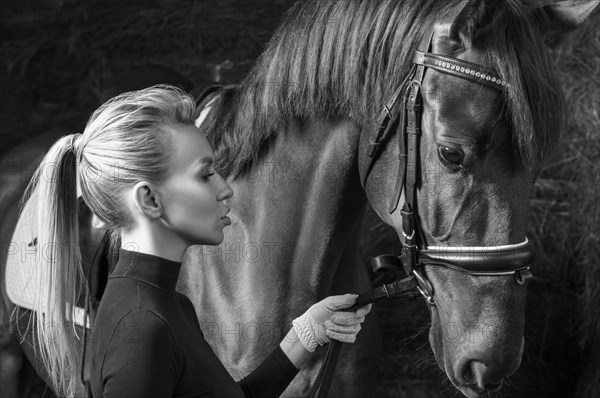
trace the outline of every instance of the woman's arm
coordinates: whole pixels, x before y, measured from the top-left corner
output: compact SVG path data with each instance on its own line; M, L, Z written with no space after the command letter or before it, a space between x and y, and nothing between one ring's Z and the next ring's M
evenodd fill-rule
M283 352L294 366L295 368L299 369L304 361L308 358L311 354L304 346L301 342L294 328L291 328L285 337L280 343L280 347Z

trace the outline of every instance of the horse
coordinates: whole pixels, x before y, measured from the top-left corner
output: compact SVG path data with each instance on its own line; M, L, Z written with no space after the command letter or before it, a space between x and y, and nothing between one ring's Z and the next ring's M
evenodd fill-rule
M426 69L421 85L422 109L415 205L426 247L493 247L519 244L525 240L528 197L541 163L556 147L563 116L562 99L549 49L596 8L598 1L545 3L489 0L422 1L312 0L295 4L287 13L256 65L238 88L227 88L211 102L200 126L215 149L218 168L236 192L229 202L233 222L220 247L192 247L186 254L177 288L193 300L205 337L234 377L242 377L259 364L286 332L293 318L326 295L369 290L369 277L359 254L359 232L366 205L370 205L382 220L396 230L401 242L406 244L400 211L390 211L388 201L395 195L398 176L403 174L398 133L383 143L376 163L367 160L372 136L381 107L394 95L412 68L412 55L427 31L432 30L431 52L488 68L507 83L500 91L437 69ZM435 306L428 306L431 315L430 344L437 362L454 386L466 396L478 396L496 389L519 367L523 350L523 331L526 284L516 283L514 276L476 276L438 265L426 265L422 271L435 293ZM370 315L354 346L344 349L332 387L332 396L369 397L377 382L377 362L382 350L376 318ZM315 355L283 395L288 397L306 395L323 355ZM407 200L403 191L397 201Z
M240 89L222 93L201 126L216 151L217 166L236 192L230 202L233 223L221 247L194 247L187 252L178 288L194 301L208 340L232 374L239 378L254 368L282 336L292 317L326 294L367 291L369 279L358 253L358 231L366 203L404 239L400 211L390 214L387 208L398 178L399 135L389 139L365 182L367 152L377 116L412 68L412 54L428 27L433 26L432 52L494 69L508 85L501 91L428 68L422 84L423 107L416 206L426 245L441 247L488 247L512 245L525 241L528 198L540 164L556 147L563 116L562 98L548 47L592 12L599 2L541 4L510 1L359 1L313 1L297 3L286 16ZM511 276L475 276L432 264L424 269L437 297L431 311L430 343L439 366L462 393L472 397L499 388L504 380L518 369L523 351L523 331L526 288ZM369 397L376 382L376 364L382 350L374 317L369 318L354 347L344 350L332 388L332 396ZM288 389L286 396L304 396L314 379L317 356Z

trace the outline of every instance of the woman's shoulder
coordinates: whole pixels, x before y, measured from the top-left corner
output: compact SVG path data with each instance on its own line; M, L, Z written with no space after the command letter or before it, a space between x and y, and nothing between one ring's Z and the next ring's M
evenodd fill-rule
M100 342L104 339L106 346L125 343L132 344L141 344L155 341L164 343L170 341L175 342L174 335L171 326L162 316L147 308L136 308L124 313L108 322L99 319L93 326L94 340Z
M180 292L177 292L178 297L179 301L181 304L180 305L187 309L191 308L191 309L195 310L195 306L189 297L184 294Z
M115 326L113 335L111 339L111 344L115 344L115 339L121 343L142 344L164 344L170 341L176 343L172 329L168 322L159 314L147 308L138 308L130 311L122 316Z

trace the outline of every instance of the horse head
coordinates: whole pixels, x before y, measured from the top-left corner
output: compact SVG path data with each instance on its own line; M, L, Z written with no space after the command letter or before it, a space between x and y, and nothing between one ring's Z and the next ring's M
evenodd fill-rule
M398 101L406 101L406 108L400 110L391 98L379 119L395 126L382 135L384 142L373 141L373 123L365 124L359 150L359 169L369 201L380 217L397 231L405 249L415 243L420 251L434 248L439 252L476 251L480 256L472 259L468 269L442 262L415 260L420 286L430 303L431 323L429 339L438 365L463 394L474 397L500 388L504 380L518 369L524 349L523 329L527 279L530 275L524 264L504 267L503 272L490 272L487 254L505 252L504 262L518 261L513 256L522 256L527 240L528 201L540 164L556 145L563 115L562 99L548 48L593 11L599 1L564 2L526 7L506 2L472 0L456 11L450 11L428 29L424 26L419 51L435 55L428 66L422 57L414 62L413 73L421 76L406 84L406 98L402 98L404 88L394 92ZM410 236L402 216L407 210L414 211L417 237ZM417 126L411 125L411 95L420 96ZM368 160L374 147L383 147L375 162ZM394 202L400 193L400 187L404 187L398 202L410 204L396 211ZM505 267L516 267L527 272L507 272ZM412 202L411 177L416 188ZM416 136L418 140L412 149L409 142ZM394 121L394 109L402 114ZM413 127L412 133L404 134L405 129Z

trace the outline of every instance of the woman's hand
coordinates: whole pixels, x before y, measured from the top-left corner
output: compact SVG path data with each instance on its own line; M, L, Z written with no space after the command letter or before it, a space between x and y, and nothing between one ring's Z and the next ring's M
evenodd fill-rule
M333 339L347 343L353 343L356 339L356 335L360 331L362 322L364 322L366 315L371 311L371 304L362 307L354 311L343 311L343 309L351 307L355 302L357 295L351 294L346 295L332 296L328 297L312 306L302 315L293 321L293 326L304 348L309 352L314 352L317 345L323 345L330 342Z
M295 367L299 368L304 361L315 349L317 345L324 345L333 339L348 343L354 342L364 320L371 309L371 304L362 307L354 311L342 311L352 306L358 296L353 294L336 296L330 296L310 307L304 314L293 321L293 326L280 344L281 349Z

